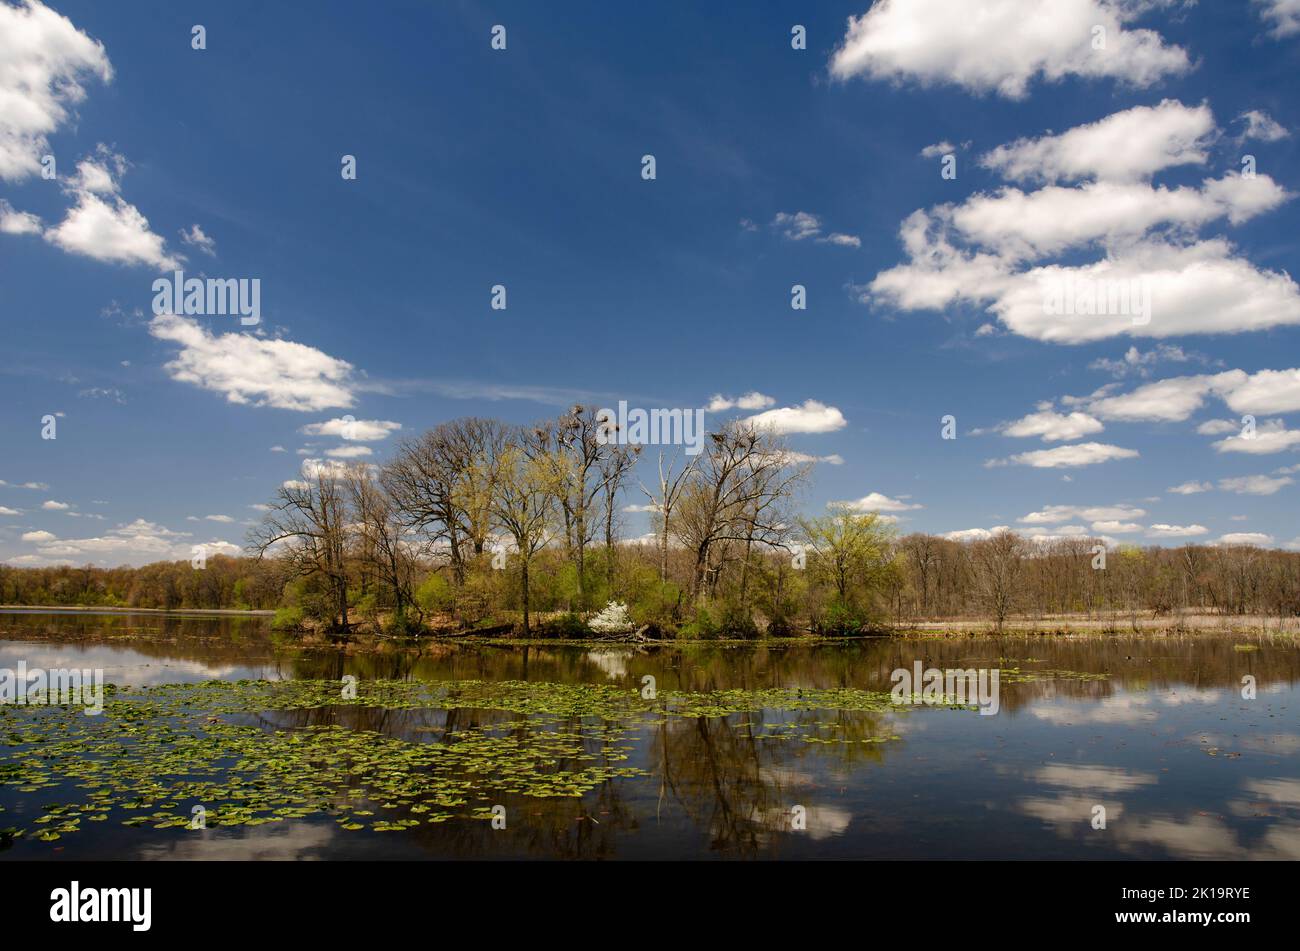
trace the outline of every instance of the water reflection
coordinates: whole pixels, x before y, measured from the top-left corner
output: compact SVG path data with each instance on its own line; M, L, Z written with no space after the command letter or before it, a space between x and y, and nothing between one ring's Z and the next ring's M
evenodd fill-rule
M645 717L618 738L643 776L607 780L580 798L540 798L494 792L487 776L481 794L507 809L507 828L464 818L394 833L343 832L328 817L196 833L121 828L113 821L60 842L63 856L145 858L663 858L1173 858L1300 859L1300 728L1294 715L1300 656L1290 639L1228 636L875 640L848 644L591 648L446 644L368 652L299 649L270 633L261 619L1 615L0 665L103 667L110 682L138 685L223 678L514 680L618 685L632 691L650 674L661 690L702 691L780 687L890 689L890 672L918 661L939 668L997 667L1020 672L1003 685L998 716L924 707L882 714L850 710L762 710L719 717ZM589 718L536 718L495 709L414 710L334 707L258 714L245 721L269 732L332 724L420 743L451 744L468 731L492 728L522 739L546 729L582 735L582 755L606 763L616 746ZM48 845L18 840L0 857L51 858ZM13 814L25 807L11 787L0 787L0 801ZM1256 699L1242 697L1245 674L1259 685ZM562 757L555 769L577 769L592 762ZM1093 828L1093 809L1105 806L1106 828Z

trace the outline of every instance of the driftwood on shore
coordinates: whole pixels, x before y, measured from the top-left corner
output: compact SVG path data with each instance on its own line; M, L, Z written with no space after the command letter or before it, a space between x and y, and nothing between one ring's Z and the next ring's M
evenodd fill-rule
M638 630L627 632L616 632L600 634L593 633L583 638L583 640L591 640L604 643L608 642L625 643L638 643L647 641L646 633L650 625L642 625Z

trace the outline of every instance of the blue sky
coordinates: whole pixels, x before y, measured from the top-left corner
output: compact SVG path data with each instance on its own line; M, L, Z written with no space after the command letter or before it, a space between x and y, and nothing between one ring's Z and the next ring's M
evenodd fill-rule
M1300 12L1293 0L1185 3L1174 0L1062 0L1045 19L1037 2L963 0L721 5L470 3L293 4L149 2L0 3L0 165L0 447L0 559L12 564L135 562L187 556L191 545L235 546L279 483L333 457L382 462L398 439L463 414L532 422L578 400L603 406L714 407L709 422L770 412L796 451L818 458L802 508L848 499L897 518L900 531L983 533L1005 524L1039 536L1086 534L1139 544L1234 540L1300 547L1300 317L1298 208ZM152 281L179 263L188 275L261 281L261 324L245 328L232 316L155 316ZM1047 314L1043 287L1124 282L1149 294L1150 318ZM627 514L625 535L647 531L645 514ZM807 310L790 308L793 284L807 287ZM494 284L507 287L507 309L489 307ZM941 439L943 416L956 416L958 439ZM806 27L807 49L791 48L792 25ZM341 177L342 155L356 156L356 180ZM191 48L192 25L206 27L206 49ZM490 48L495 24L506 27L506 49ZM42 156L54 155L57 179L41 177ZM42 439L44 416L55 415L58 438ZM641 178L644 154L655 156L656 179Z

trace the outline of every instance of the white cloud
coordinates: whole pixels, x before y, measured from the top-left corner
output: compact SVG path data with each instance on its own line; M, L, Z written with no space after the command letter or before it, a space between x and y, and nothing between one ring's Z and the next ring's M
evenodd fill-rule
M229 402L303 411L316 411L353 405L353 366L310 346L286 340L272 340L237 332L213 335L193 319L165 313L154 317L148 326L153 337L181 345L179 354L164 366L173 379L223 394Z
M712 397L706 408L709 412L723 412L731 409L760 410L774 405L776 401L771 397L756 391L752 391L734 399L717 394Z
M1095 122L1078 126L1061 134L1021 139L994 149L980 158L980 165L999 172L1008 180L1048 182L1089 180L1120 182L1140 181L1165 168L1188 164L1204 164L1208 158L1207 147L1216 127L1209 105L1189 107L1175 100L1165 100L1155 106L1140 106L1117 112Z
M1029 452L1014 455L1005 460L992 460L988 465L1012 464L1043 468L1077 467L1098 464L1114 460L1133 458L1140 456L1138 451L1107 444L1088 442Z
M949 154L953 154L956 150L954 146L945 139L940 142L926 146L919 153L921 157L930 159Z
M1262 8L1259 12L1261 17L1270 27L1270 35L1276 38L1284 38L1300 34L1300 0L1253 0L1253 2Z
M1092 264L1073 266L1054 264L1007 276L984 297L992 300L990 308L1010 330L1032 339L1060 343L1080 343L1120 336L1159 338L1201 333L1236 333L1300 324L1300 289L1287 273L1262 270L1234 254L1230 243L1217 238L1182 246L1155 239L1135 242ZM1139 289L1138 298L1149 303L1150 315L1125 313L1098 297L1109 313L1054 314L1045 304L1066 289L1082 291L1123 287Z
M1126 394L1102 397L1088 403L1088 410L1106 420L1125 421L1155 421L1176 422L1186 420L1203 406L1207 397L1212 394L1226 396L1245 385L1249 378L1242 370L1232 370L1220 374L1177 377L1146 384Z
M184 258L167 252L163 238L152 232L148 221L138 209L124 200L117 192L117 180L125 169L125 160L101 146L94 157L81 161L65 189L76 201L62 222L44 233L45 240L70 253L79 254L100 261L130 265L146 265L160 271L179 267Z
M816 236L820 233L821 223L817 216L806 212L800 211L794 213L778 212L773 220L772 226L787 239L797 241Z
M1016 438L1039 437L1046 442L1076 439L1103 431L1104 427L1099 420L1083 412L1072 412L1066 415L1049 410L1045 410L1025 416L1014 422L1004 424L998 429L1002 434Z
M881 80L955 84L975 93L996 92L1008 98L1022 98L1036 77L1051 83L1072 75L1087 78L1111 77L1133 86L1149 86L1163 77L1182 73L1191 68L1187 53L1179 47L1167 45L1154 30L1124 28L1141 10L1136 3L1114 3L1103 0L1057 0L1049 5L1033 0L878 0L865 15L849 18L846 36L830 61L830 73L841 80L860 75ZM1104 29L1105 48L1093 49L1094 26Z
M1190 481L1170 488L1166 491L1180 495L1188 495L1202 493L1213 489L1213 485L1208 482L1203 482Z
M1183 526L1161 523L1156 523L1149 526L1147 533L1149 537L1158 538L1172 538L1193 537L1207 534L1210 529L1198 524L1194 524Z
M16 211L5 199L0 199L0 233L15 235L30 234L39 234L43 228L39 217L31 213Z
M35 543L52 541L57 537L52 533L43 530L39 531L31 531L23 533L21 537L21 541Z
M1241 494L1264 496L1272 495L1287 485L1293 484L1295 480L1287 476L1276 477L1265 475L1226 478L1219 481L1218 486L1221 490Z
M43 491L48 489L49 485L45 483L31 481L19 484L13 484L9 483L4 480L0 480L0 487L19 488L23 489Z
M770 428L779 433L825 433L840 430L848 424L841 411L837 408L809 399L799 406L772 409L746 418L746 422L761 428Z
M962 542L986 540L996 535L1010 530L1009 526L997 526L991 529L976 528L946 532L942 537L949 540Z
M42 503L41 508L48 511L67 511L71 506L67 503L54 500L48 500Z
M843 506L854 511L865 512L897 512L921 509L922 505L907 501L907 496L897 499L888 496L877 492L872 492L856 500L829 503L832 505Z
M1246 545L1267 546L1272 544L1274 540L1273 536L1263 533L1249 532L1241 533L1228 533L1218 539L1217 544L1224 545Z
M216 250L215 241L205 233L199 224L195 223L188 229L181 229L180 234L183 243L189 246L195 247L209 256L215 256Z
M838 454L831 454L820 456L789 450L784 453L784 458L787 464L814 463L821 463L833 465L842 465L845 460Z
M1300 447L1300 430L1288 430L1281 419L1261 422L1252 434L1248 435L1243 432L1215 442L1213 446L1219 453L1232 452L1255 454L1270 454Z
M332 458L345 459L367 457L373 454L373 450L367 446L341 446L325 450L325 455Z
M1051 185L1027 193L1010 186L993 193L978 193L957 206L946 205L934 210L935 219L949 224L966 241L991 249L1007 260L1035 259L1102 242L1108 245L1130 241L1165 225L1189 233L1221 218L1237 224L1276 208L1293 196L1266 174L1247 179L1234 173L1219 179L1205 179L1201 187L1181 186L1170 188L1143 183L1090 183L1067 187Z
M74 539L59 538L48 532L27 533L33 537L24 539L36 545L38 556L21 556L26 560L11 559L9 563L42 564L82 563L92 560L105 565L132 564L136 565L159 560L188 560L193 554L193 540L188 533L171 531L158 524L140 518L130 523L121 525L100 536ZM221 539L213 539L202 543L207 554L239 554L240 548Z
M1251 140L1255 140L1266 143L1276 142L1289 137L1291 133L1265 112L1258 110L1251 110L1241 114L1237 121L1245 123L1244 128L1237 138L1238 143ZM1300 0L1296 0L1298 10L1300 10Z
M0 179L18 182L40 172L40 158L49 152L48 136L69 120L69 110L85 99L83 81L92 77L108 84L114 75L103 45L75 27L70 20L37 1L16 6L0 2Z
M204 516L205 520L222 523L233 523L234 519L230 516L222 514L216 514L214 515L210 515Z
M1158 343L1150 351L1141 351L1135 346L1129 347L1121 359L1098 358L1089 364L1089 369L1104 371L1119 379L1130 375L1144 377L1149 376L1151 367L1162 362L1182 363L1193 362L1205 364L1212 362L1209 358L1197 353L1186 351L1180 346Z
M1216 420L1209 420L1198 425L1196 432L1201 435L1223 435L1229 433L1236 433L1242 428L1240 423L1230 420L1214 419Z
M1143 517L1146 513L1144 509L1122 504L1110 506L1049 505L1040 510L1032 512L1018 519L1020 523L1033 525L1054 524L1079 519L1091 522L1121 520L1130 520Z
M307 480L312 481L320 478L333 479L343 478L356 470L358 464L353 464L331 459L308 458L303 460L301 470L303 477ZM375 466L365 466L366 471L373 471Z
M856 236L835 232L823 234L821 221L816 215L806 212L801 211L793 213L780 212L773 218L772 227L788 240L797 241L812 238L819 243L827 243L855 248L860 247L861 241Z
M1010 331L1035 340L1074 344L1122 336L1163 338L1195 333L1238 333L1300 323L1300 288L1287 273L1260 269L1238 255L1224 237L1198 239L1198 230L1212 223L1238 223L1275 208L1292 197L1269 177L1232 175L1204 180L1200 186L1156 187L1143 179L1169 165L1207 161L1202 140L1217 133L1208 105L1191 109L1170 100L1153 109L1130 110L1056 136L1016 142L988 154L984 162L1012 179L1040 178L1050 183L1029 193L1011 187L913 213L900 226L900 239L909 260L877 274L867 287L854 287L861 300L908 310L939 310L961 303L984 307ZM1045 260L1094 246L1105 253L1091 262ZM1051 183L1058 180L1083 180L1070 188Z
M0 506L0 515L9 516L17 516L23 514L21 510L14 509L6 506Z
M1143 526L1137 523L1114 521L1098 521L1091 524L1092 531L1100 533L1117 534L1128 534L1143 531Z
M366 442L383 440L392 433L400 430L402 426L398 422L382 420L358 420L348 416L306 425L299 430L305 435L338 437L348 441Z

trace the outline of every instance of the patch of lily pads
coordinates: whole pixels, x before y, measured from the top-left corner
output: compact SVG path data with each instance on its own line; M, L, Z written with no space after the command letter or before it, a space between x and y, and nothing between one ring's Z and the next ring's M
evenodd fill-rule
M240 680L107 689L103 715L87 717L78 707L0 706L0 785L22 795L24 825L0 823L0 847L21 836L51 843L105 822L155 830L259 826L329 816L345 831L398 832L459 817L485 820L502 796L579 797L606 782L647 774L628 763L636 731L668 720L755 715L760 737L819 743L881 743L898 738L876 714L901 713L887 694L850 688L660 691L655 697L620 685L504 681L362 681L347 696L340 682ZM400 731L360 728L389 716L407 717ZM855 720L855 729L815 715L828 709Z

